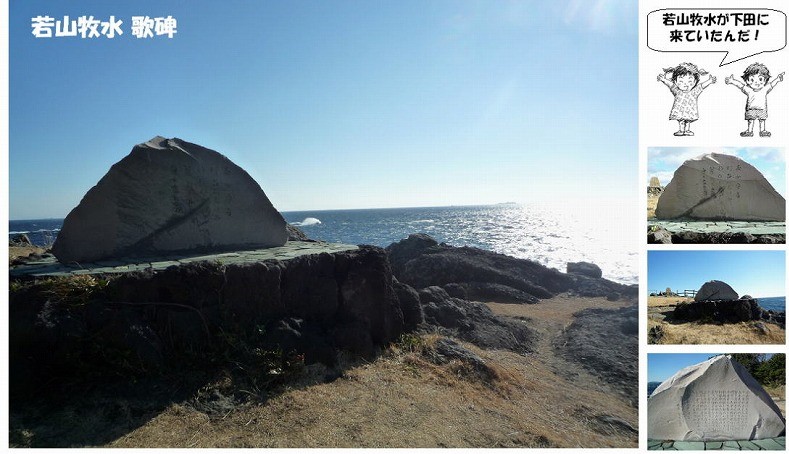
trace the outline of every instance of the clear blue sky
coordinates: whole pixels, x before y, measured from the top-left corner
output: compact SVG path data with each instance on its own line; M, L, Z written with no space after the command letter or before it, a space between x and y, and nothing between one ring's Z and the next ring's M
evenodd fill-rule
M696 353L688 354L682 353L660 354L650 353L648 356L648 382L662 382L669 378L683 368L705 361L711 357L722 353ZM767 354L766 359L772 358L772 354Z
M663 291L669 286L673 291L691 289L697 290L708 280L719 280L727 283L741 296L747 293L755 298L785 296L785 284L786 272L784 251L747 250L741 251L713 251L695 250L693 251L648 251L648 259L647 282L649 291Z
M626 0L461 1L449 0L374 2L346 1L95 1L28 0L10 2L10 163L10 219L63 217L100 178L135 145L157 135L182 138L220 151L256 178L278 210L288 210L497 203L573 199L637 199L637 2ZM111 14L124 21L124 35L115 39L33 38L30 18L90 15L105 21ZM176 37L139 40L131 36L131 15L172 16L179 22Z
M727 147L702 148L698 147L656 147L648 149L648 172L650 177L654 176L658 177L662 185L666 186L671 180L675 171L687 160L708 153L714 152L737 156L757 168L780 194L786 197L786 180L785 173L786 157L784 148L758 147L737 148Z

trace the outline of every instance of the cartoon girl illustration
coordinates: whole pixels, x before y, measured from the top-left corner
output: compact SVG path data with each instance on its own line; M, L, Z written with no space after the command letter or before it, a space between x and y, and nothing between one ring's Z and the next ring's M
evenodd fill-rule
M682 63L674 67L665 69L656 79L666 85L674 96L674 101L669 119L678 121L680 129L673 134L677 136L693 136L694 134L690 129L690 124L698 119L698 97L705 88L717 81L716 77L709 75L704 82L700 82L702 76L709 74L692 63Z

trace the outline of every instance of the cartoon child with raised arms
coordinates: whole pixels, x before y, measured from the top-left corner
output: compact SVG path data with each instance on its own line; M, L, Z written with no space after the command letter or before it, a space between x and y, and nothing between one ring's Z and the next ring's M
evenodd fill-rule
M677 136L693 136L694 134L690 129L690 124L698 119L698 97L705 88L717 81L716 77L709 75L704 82L700 82L702 76L709 74L692 63L682 63L674 67L665 69L656 79L666 85L674 96L674 102L668 119L678 121L680 129L673 134Z
M745 118L747 121L747 129L739 134L743 137L753 137L754 120L759 120L759 137L770 137L771 133L765 129L765 124L767 117L767 101L766 96L775 86L779 82L783 81L784 76L783 72L770 82L770 73L768 69L765 65L758 63L753 63L746 68L742 76L744 83L736 79L733 74L725 78L725 83L736 86L747 96L745 111Z

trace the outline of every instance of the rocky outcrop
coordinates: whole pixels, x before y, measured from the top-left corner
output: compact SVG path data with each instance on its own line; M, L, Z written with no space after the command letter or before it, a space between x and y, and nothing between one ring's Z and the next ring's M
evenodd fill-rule
M282 246L288 238L285 220L272 205L259 185L245 171L217 152L182 140L156 137L149 141L135 146L129 155L111 167L107 174L85 195L79 205L68 214L53 246L53 253L62 263L83 262L126 256L149 256L163 253Z
M671 232L663 227L657 226L649 226L647 233L647 240L649 244L781 244L785 243L785 234L753 234L746 232L709 232L681 231Z
M449 363L453 361L457 361L467 365L472 373L478 376L484 380L489 380L495 376L495 372L489 367L483 359L454 340L447 338L441 338L436 341L434 346L426 352L426 356L434 363L440 365Z
M712 281L705 282L697 292L694 298L695 302L700 302L716 300L736 300L740 298L737 292L733 290L731 286L724 282L717 280L710 280Z
M486 300L503 294L506 300L531 303L539 299L550 298L556 294L570 291L583 296L607 296L615 292L627 297L637 297L637 286L625 286L602 278L576 274L565 274L530 260L520 259L471 247L456 247L440 244L425 234L415 234L387 247L394 274L400 281L418 289L433 286L459 285L466 290L469 298Z
M602 278L602 271L600 267L592 263L586 262L568 262L567 265L567 274L576 274L589 277L596 278Z
M692 321L701 320L720 322L735 322L755 320L761 320L761 309L755 299L744 300L710 301L690 303L678 303L672 314L672 320Z
M393 278L393 287L399 301L401 310L403 314L404 326L407 331L411 331L415 329L424 322L424 315L419 294L416 290L409 286L401 283L395 278Z
M25 382L26 377L50 377L78 373L80 365L93 364L99 367L107 363L109 351L141 370L173 367L190 354L189 361L209 361L211 356L203 353L230 338L241 339L262 350L302 353L306 363L319 362L333 364L338 349L369 356L378 347L396 339L405 329L404 317L385 252L379 248L363 246L357 250L307 255L284 261L270 260L244 265L221 265L207 261L172 267L160 272L130 273L109 279L103 276L47 280L23 286L10 294L10 353L15 383ZM409 326L419 322L418 309L413 300L405 302Z
M660 219L689 218L693 219L786 221L785 200L756 168L736 156L717 153L709 153L686 161L676 170L671 181L666 187L659 199L656 207L655 216Z
M433 286L419 290L419 295L424 315L425 323L431 327L446 335L450 335L484 348L504 349L521 353L526 353L532 351L532 345L535 339L535 333L522 322L494 315L488 306L482 303L471 302L449 296L441 287Z
M649 227L647 236L648 235L647 239L649 244L672 244L672 234L663 227Z
M461 284L448 284L442 287L446 288L455 285L463 289L465 296L461 293L458 295L463 299L470 299L475 301L526 304L533 304L539 302L539 299L523 291L510 286L496 283L482 282L468 282Z
M13 236L13 237L9 239L9 246L23 247L24 246L33 246L29 238L26 234L22 233L23 234L17 234Z
M683 303L678 304L671 315L671 320L680 322L695 321L718 323L733 323L749 321L764 321L774 323L785 328L785 313L766 310L758 305L758 301L754 299L738 299L736 300L724 300Z
M287 223L286 228L288 235L287 241L314 241L309 239L305 232L297 227Z
M600 377L606 382L636 405L638 401L638 308L636 304L618 309L590 308L575 313L573 321L554 342L554 348L564 357L581 364L592 373Z

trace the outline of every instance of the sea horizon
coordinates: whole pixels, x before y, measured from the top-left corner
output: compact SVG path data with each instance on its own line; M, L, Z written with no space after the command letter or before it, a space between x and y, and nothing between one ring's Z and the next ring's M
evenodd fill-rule
M636 284L638 280L637 239L625 219L618 219L607 212L621 213L625 210L605 210L606 216L601 216L600 206L589 206L576 209L562 205L539 203L500 203L492 205L475 205L428 207L343 209L286 211L280 212L287 222L302 229L310 238L334 243L363 244L384 247L403 239L414 233L423 233L449 245L476 247L518 258L532 260L564 272L567 262L593 262L603 270L603 277L625 284ZM62 226L63 218L43 218L28 220L13 220L9 222L9 236L26 233L34 245L48 245L53 243Z
M332 208L302 209L297 209L277 210L281 213L324 212L353 211L378 210L419 209L440 208L465 208L488 207L511 206L533 206L537 207L552 206L557 203L561 203L564 206L576 207L570 201L563 199L551 201L504 202L437 205L403 206L385 207ZM54 216L21 218L9 219L9 222L22 222L39 221L64 220L66 216ZM604 205L622 205L636 203L629 199L602 199L598 203ZM575 201L578 206L587 206L588 200L584 199Z

